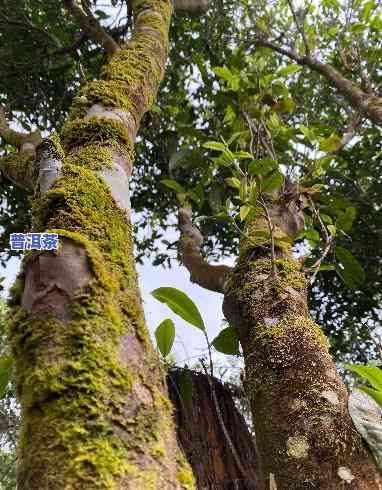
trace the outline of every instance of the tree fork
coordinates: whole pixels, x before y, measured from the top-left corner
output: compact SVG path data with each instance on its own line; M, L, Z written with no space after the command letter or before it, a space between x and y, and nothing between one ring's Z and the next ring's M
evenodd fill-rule
M193 475L177 443L170 402L166 397L165 380L146 328L135 268L131 227L129 216L128 183L133 163L133 145L141 117L154 101L164 71L168 47L168 31L172 9L170 0L136 0L133 4L135 27L133 38L118 50L103 69L99 80L89 82L74 100L68 120L59 139L55 137L42 151L44 165L40 169L40 188L33 208L35 231L59 233L60 245L58 252L32 252L26 256L21 273L13 289L9 335L16 362L16 382L22 413L22 422L18 453L18 488L28 490L94 488L145 490L156 489L194 489ZM42 177L41 170L54 172L48 180Z

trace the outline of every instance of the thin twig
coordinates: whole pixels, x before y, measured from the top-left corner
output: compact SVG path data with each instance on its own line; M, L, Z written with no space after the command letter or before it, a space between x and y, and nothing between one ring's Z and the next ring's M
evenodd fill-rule
M246 112L243 112L244 115L247 122L251 137L250 146L250 150L253 155L254 152L254 135L253 131L252 122L249 116Z
M219 405L213 383L210 376L209 376L205 365L203 359L199 359L202 365L206 375L210 388L213 401L217 415L220 426L226 439L231 452L237 466L242 475L243 478L245 478L246 474L245 470L242 464L241 460L229 434L224 421Z
M330 251L331 250L334 238L333 236L330 236L327 242L326 241L326 246L322 255L321 256L311 267L314 271L314 272L310 280L310 285L312 285L315 281L321 265L324 260Z
M310 55L310 50L305 31L304 26L304 22L305 18L302 19L302 23L300 23L300 19L299 19L296 11L295 10L292 0L287 0L287 2L289 6L292 13L293 17L296 27L300 34L303 40L306 55Z
M270 235L271 247L272 275L277 277L278 271L276 261L275 249L274 230L274 226L271 219L268 208L267 208L266 204L262 195L260 195L260 199L258 201L265 212L265 216L267 221L268 226Z
M120 49L118 45L102 26L100 22L92 15L90 11L85 12L78 4L76 0L64 0L65 7L75 19L81 28L87 35L92 40L100 43L104 47L106 51L112 54Z
M315 217L318 221L322 230L325 240L326 245L323 253L319 259L313 264L311 268L314 269L314 273L310 281L311 286L313 284L317 276L320 267L323 261L326 257L330 251L332 247L334 239L334 235L329 235L320 215L319 209L317 209L311 196L307 196L310 203L313 213Z

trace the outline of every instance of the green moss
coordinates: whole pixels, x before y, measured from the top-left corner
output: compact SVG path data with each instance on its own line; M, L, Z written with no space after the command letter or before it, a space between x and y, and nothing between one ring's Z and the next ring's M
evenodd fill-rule
M72 121L80 117L84 117L88 109L95 104L100 104L106 107L113 107L129 111L138 125L142 113L149 109L154 101L157 89L164 73L164 67L168 49L168 32L172 6L167 0L158 2L136 2L135 12L141 12L138 17L137 24L138 34L113 56L110 62L102 69L101 80L92 81L85 86L74 100L70 114ZM154 34L147 31L148 27L154 30Z
M256 326L253 342L263 345L270 343L275 350L284 342L288 343L291 338L296 337L302 339L307 335L312 336L324 347L327 349L329 345L328 341L321 328L309 318L305 316L289 313L274 325L269 325L261 324Z
M102 145L99 143L90 143L92 144L87 144L81 148L73 154L68 156L67 163L76 164L96 171L112 167L113 156L109 145Z
M132 245L131 226L126 221L125 215L116 205L105 182L96 175L84 155L85 149L80 148L77 159L74 151L64 160L62 176L49 191L34 203L35 229L59 234L61 240L69 240L85 248L92 279L89 284L77 293L71 305L71 322L64 326L53 318L32 318L19 306L23 283L22 275L14 291L12 320L10 324L10 336L17 363L17 385L24 412L20 452L20 465L30 469L37 459L49 478L54 469L69 489L72 482L81 483L87 488L115 488L115 481L133 470L134 464L139 468L139 461L133 463L128 455L129 448L146 447L151 457L158 458L161 453L160 448L172 422L167 400L157 394L153 395L154 405L141 406L134 416L126 417L125 408L133 383L145 383L155 393L155 383L162 379L155 354L150 345L137 284ZM119 360L120 338L130 332L137 336L145 347L147 364L156 366L144 373L133 372ZM51 465L52 454L62 454L56 465ZM114 430L113 426L121 428L123 436ZM29 434L34 434L32 447ZM30 255L29 261L35 257L36 253Z
M49 139L52 143L54 146L56 152L60 159L64 159L65 157L65 153L61 143L61 139L59 134L56 132L55 132L50 135Z
M153 101L163 74L168 43L167 34L172 6L169 0L134 1L135 12L142 12L136 23L138 28L132 40L117 53L102 71L102 79L88 83L74 101L70 118L62 133L62 147L57 134L50 138L63 163L61 176L47 192L33 202L34 231L58 233L61 242L70 241L85 250L91 279L70 301L70 318L64 323L47 314L31 316L20 306L25 277L23 272L13 291L12 316L9 326L9 335L16 361L16 381L23 412L19 452L20 479L29 482L38 481L39 489L84 488L116 489L125 480L133 481L136 488L152 490L162 487L167 476L158 470L158 459L164 460L163 467L170 466L165 460L176 455L171 403L161 394L164 377L146 328L135 268L131 227L124 212L117 206L106 183L94 172L111 166L113 149L125 154L128 162L132 162L134 157L132 137L119 120L100 117L83 118L90 107L96 103L128 111L138 125L142 115ZM124 349L132 349L126 342L130 337L138 349L137 360L144 356L144 364L137 370L133 353L128 353L133 365L128 364L121 349L121 338L125 338ZM184 460L179 463L179 479L185 488L194 488L193 476ZM25 266L39 254L33 253L26 259ZM149 7L163 16L144 11Z
M77 146L89 146L89 144L100 143L103 145L113 145L122 143L126 147L132 152L132 144L130 136L125 127L121 122L111 119L100 117L91 117L84 120L80 119L73 120L67 123L63 129L63 138L65 150L68 151Z
M188 490L191 490L195 488L195 480L191 470L187 468L183 468L178 471L176 475L177 480L181 483L184 488Z
M163 446L159 443L153 446L152 451L153 456L157 458L163 458L165 455L165 450Z

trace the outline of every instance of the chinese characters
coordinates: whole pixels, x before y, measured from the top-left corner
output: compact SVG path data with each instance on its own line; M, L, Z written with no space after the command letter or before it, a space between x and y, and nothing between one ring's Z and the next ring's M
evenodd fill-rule
M14 233L10 235L10 242L11 250L57 250L59 241L58 240L58 234L50 233Z

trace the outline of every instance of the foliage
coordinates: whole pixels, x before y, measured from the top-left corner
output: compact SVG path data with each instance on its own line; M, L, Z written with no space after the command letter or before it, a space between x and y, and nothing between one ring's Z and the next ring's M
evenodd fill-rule
M183 292L175 288L166 287L162 287L152 291L151 295L159 301L166 304L174 312L187 322L203 331L205 330L205 325L198 309L192 300Z
M165 359L168 356L172 348L175 337L175 327L173 321L170 319L164 319L159 325L155 331L155 335L158 347L160 352Z
M361 365L348 364L344 364L345 368L355 373L362 379L368 382L372 386L370 387L364 385L356 386L361 390L372 397L378 404L382 409L382 371L378 366L368 365L365 366Z
M178 289L170 287L161 287L150 293L159 301L166 304L170 309L188 323L203 331L207 344L208 349L210 350L211 345L219 352L230 355L239 355L239 342L234 328L230 327L224 328L214 340L210 343L204 322L198 308L188 295ZM171 320L165 319L157 328L155 332L158 347L164 358L170 353L175 334L175 328ZM210 351L210 362L212 371L212 360Z
M355 144L339 153L331 155L348 124L349 115L343 100L323 78L263 48L254 50L255 29L267 30L277 38L284 35L301 51L303 46L286 1L271 2L223 1L213 2L204 16L175 15L171 35L171 60L158 102L145 117L138 147L138 162L134 175L132 204L137 214L136 225L137 258L151 257L155 264L171 264L170 256L176 245L165 233L177 206L174 193L158 179L158 175L193 203L195 216L206 239L203 247L206 255L213 259L236 253L241 223L250 218L251 207L236 198L241 188L231 187L234 167L225 166L220 148L225 145L251 177L259 178L268 172L271 188L281 184L282 174L300 178L302 187L320 190L312 195L335 244L347 250L363 268L366 281L356 280L356 290L349 289L355 274L359 279L363 274L352 259L349 273L342 273L346 287L336 273L341 267L333 247L320 270L310 296L313 315L329 335L335 357L364 361L374 355L371 332L381 324L378 311L380 278L381 212L375 205L381 200L381 183L374 177L379 174L382 147L378 130L362 123ZM77 37L77 26L65 18L59 1L24 0L17 3L1 0L2 61L7 67L0 83L1 100L9 105L14 119L27 130L33 125L44 131L60 127L75 90L85 79L95 78L105 57L101 49L86 39L78 40L78 52L72 43ZM361 1L355 6L348 2L325 2L307 7L305 22L311 49L319 49L325 59L357 83L363 83L356 56L363 60L362 68L375 86L381 82L377 62L380 57L379 34L380 12L374 2ZM0 223L5 229L0 248L5 249L9 233L26 230L30 219L25 195L5 183L1 185L1 194L8 204ZM306 208L306 234L298 243L309 243L311 256L306 262L307 268L319 259L325 248L325 237L312 211ZM257 125L260 121L271 135L277 162L267 154L250 157L251 132L244 111ZM115 38L123 39L129 30L121 17L112 25L114 12L95 1L94 10ZM34 47L33 61L26 55ZM149 225L153 233L142 233ZM225 217L236 215L234 223ZM3 144L3 152L11 151Z

